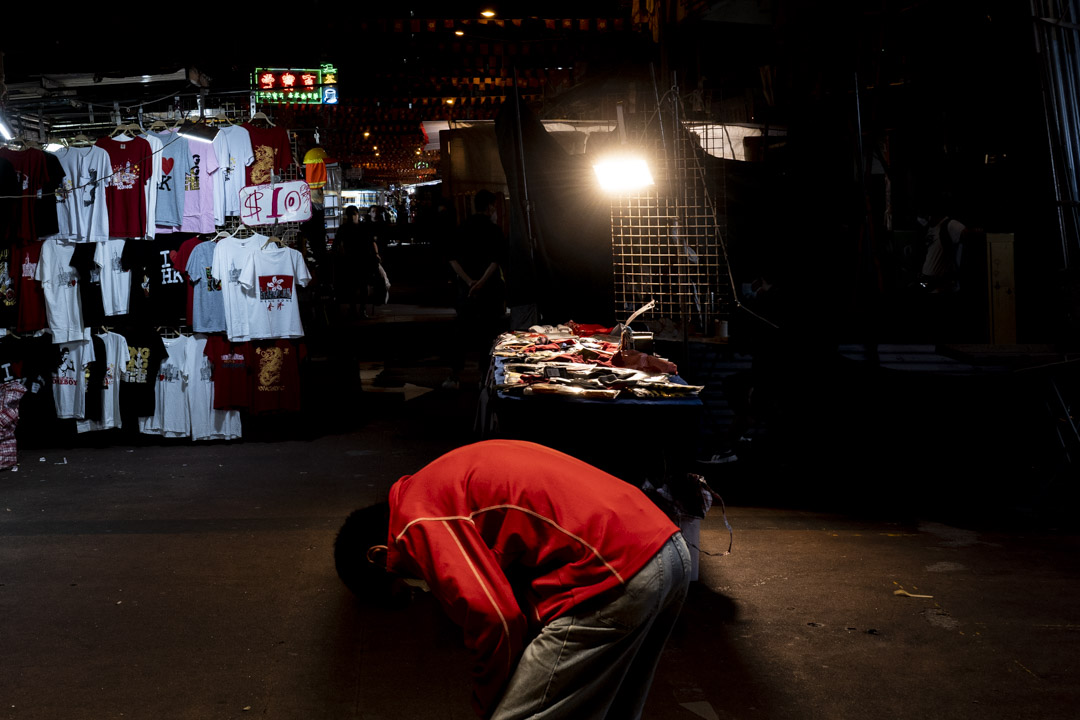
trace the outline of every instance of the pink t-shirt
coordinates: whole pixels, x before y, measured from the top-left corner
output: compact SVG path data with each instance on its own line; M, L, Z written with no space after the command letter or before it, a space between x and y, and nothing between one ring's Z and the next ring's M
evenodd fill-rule
M191 158L191 166L183 180L185 189L183 219L181 230L185 232L210 233L215 232L214 211L214 192L212 175L218 171L219 167L217 156L212 144L198 141L188 141Z

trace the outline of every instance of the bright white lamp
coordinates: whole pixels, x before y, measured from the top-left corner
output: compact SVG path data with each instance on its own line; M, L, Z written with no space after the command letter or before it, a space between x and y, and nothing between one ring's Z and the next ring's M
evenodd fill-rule
M632 192L655 184L647 163L643 157L631 155L617 155L602 158L593 166L602 189L608 192Z

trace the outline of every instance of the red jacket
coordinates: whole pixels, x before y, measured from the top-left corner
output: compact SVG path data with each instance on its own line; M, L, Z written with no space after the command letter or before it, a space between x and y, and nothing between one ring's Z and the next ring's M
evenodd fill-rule
M454 621L463 626L466 643L476 658L474 705L483 716L491 713L529 638L544 624L568 612L581 603L624 584L648 562L678 528L637 488L584 462L544 446L521 441L490 440L455 449L392 486L388 569L423 578Z

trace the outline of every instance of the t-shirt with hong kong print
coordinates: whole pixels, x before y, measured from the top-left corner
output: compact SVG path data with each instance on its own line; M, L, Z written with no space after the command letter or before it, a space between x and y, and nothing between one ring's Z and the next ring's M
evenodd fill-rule
M108 207L111 237L141 238L146 236L148 212L147 194L153 172L152 165L154 158L150 144L145 139L120 136L116 139L104 137L97 140L96 144L106 150L110 155L111 172L106 185L106 200Z
M240 282L243 287L256 293L250 310L249 325L251 339L298 338L304 334L300 317L297 289L307 285L311 278L309 270L300 252L292 248L275 246L257 251L250 255L241 273Z

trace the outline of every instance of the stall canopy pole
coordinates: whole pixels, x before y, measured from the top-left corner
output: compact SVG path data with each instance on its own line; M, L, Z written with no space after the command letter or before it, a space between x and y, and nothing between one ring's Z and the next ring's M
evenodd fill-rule
M529 250L530 262L535 268L535 241L533 231L531 201L529 195L524 148L521 115L521 104L519 92L517 68L513 68L514 76L515 121L520 169L524 200L526 235L526 240Z

